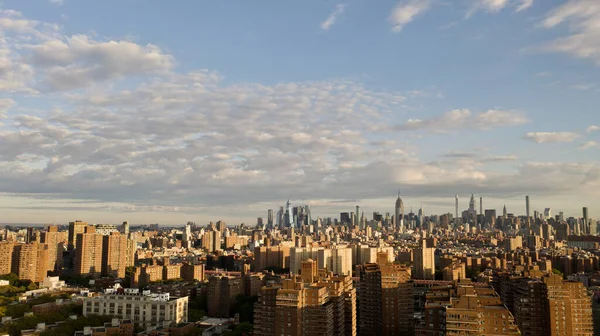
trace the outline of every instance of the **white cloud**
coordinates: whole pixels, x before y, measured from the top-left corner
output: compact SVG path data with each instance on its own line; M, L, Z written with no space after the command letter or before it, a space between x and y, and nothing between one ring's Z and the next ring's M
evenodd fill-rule
M392 25L392 32L400 32L406 24L410 23L418 16L430 9L431 5L431 0L402 0L397 3L392 10L390 15L388 19Z
M65 1L66 0L49 0L50 3L56 5L60 6L64 5Z
M528 9L534 4L534 0L520 0L521 2L515 11L518 12L524 11Z
M568 0L550 12L542 22L542 26L548 29L557 27L562 24L566 24L568 29L569 35L561 37L543 46L541 50L564 53L578 58L589 59L600 66L600 23L600 3L596 0Z
M483 10L489 12L495 13L500 11L509 4L509 0L474 0L469 10L464 17L469 18L479 10Z
M592 148L596 148L600 147L600 144L594 141L590 141L583 143L579 148L583 150L589 149Z
M528 132L523 138L534 141L537 143L563 143L572 142L580 136L576 133L570 132Z
M96 41L85 35L77 35L61 40L53 40L38 44L29 45L25 48L31 53L26 56L34 67L43 70L43 76L42 83L55 90L66 90L88 86L92 83L114 78L149 74L168 71L174 66L173 58L155 46L150 44L143 46L127 41L112 41L104 42Z
M592 125L588 127L587 126L586 132L589 133L594 132L598 130L600 130L600 126Z
M530 8L533 4L535 0L473 0L470 8L466 14L466 18L469 18L473 15L478 11L485 11L489 13L497 13L510 6L515 6L515 12L521 12L526 10Z
M16 103L14 100L7 98L0 98L0 118L2 118L4 114L5 113Z
M458 129L463 129L474 128L484 130L498 127L523 125L530 121L521 113L516 111L490 110L475 114L471 111L467 109L461 109L459 110L453 110L442 115L428 119L409 119L406 123L393 127L397 130L404 131L425 129L442 132L452 132Z
M325 30L329 30L336 22L340 15L342 15L345 9L346 5L344 4L338 4L333 11L326 20L321 23L321 29Z
M5 30L6 36L0 40L0 90L11 91L67 90L86 87L98 82L132 76L141 76L169 72L174 66L174 58L153 44L141 45L125 40L113 40L101 41L85 35L63 36L58 26L25 18L18 11L0 10L0 28Z

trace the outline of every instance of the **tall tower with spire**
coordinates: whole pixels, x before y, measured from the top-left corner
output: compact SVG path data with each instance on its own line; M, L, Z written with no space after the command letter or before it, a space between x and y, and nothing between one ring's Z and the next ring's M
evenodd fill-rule
M472 194L470 199L469 206L469 211L470 213L474 213L476 211L475 206L475 202L474 195Z
M394 217L396 228L400 229L400 231L404 231L403 223L404 215L404 205L402 200L400 197L400 192L398 189L398 196L395 205L395 219Z
M508 214L507 212L506 205L504 205L503 210L503 218L506 219L508 218Z
M286 205L285 222L285 226L288 227L293 227L294 225L294 216L292 207L289 199L288 198Z
M459 196L457 195L455 195L455 220L458 220L459 216Z

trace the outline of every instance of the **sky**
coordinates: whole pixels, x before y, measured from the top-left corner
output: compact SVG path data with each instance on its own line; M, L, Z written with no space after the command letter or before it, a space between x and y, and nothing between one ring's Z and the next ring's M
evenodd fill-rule
M371 211L392 212L398 190L408 211L423 207L425 214L454 213L454 195L459 194L461 210L467 208L470 194L483 198L484 208L525 214L525 195L530 195L533 210L564 211L566 216L581 216L581 207L589 206L591 216L600 217L600 3L596 0L351 0L340 2L325 0L281 1L4 0L0 2L0 223L63 223L79 219L95 223L173 223L221 221L252 224L290 199L293 205L310 204L313 217L333 217L360 205L369 219Z

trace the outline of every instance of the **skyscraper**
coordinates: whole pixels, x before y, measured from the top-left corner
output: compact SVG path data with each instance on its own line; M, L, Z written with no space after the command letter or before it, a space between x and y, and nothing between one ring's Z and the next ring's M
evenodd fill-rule
M360 225L360 208L357 204L356 209L355 216L355 220L353 224L353 225L358 226Z
M182 247L184 248L188 248L188 249L192 247L192 242L193 238L192 236L191 227L192 223L191 222L187 222L189 223L186 223L182 237Z
M14 246L14 242L8 241L0 241L0 275L8 274L11 273L12 267L12 258Z
M416 279L435 280L435 247L427 247L427 242L424 238L421 242L421 246L413 251L414 262L414 266L413 277Z
M309 205L305 205L305 211L306 221L306 225L311 225L312 223L312 219L311 214L310 207Z
M455 220L458 220L459 216L459 196L457 195L455 195Z
M71 222L69 223L68 244L68 248L69 250L73 250L75 248L77 236L78 234L83 233L88 224L89 223L77 220L75 222Z
M483 197L480 197L480 202L479 215L482 216L481 222L483 225L483 217L484 213L483 208Z
M526 196L526 215L529 219L530 215L530 200L529 196Z
M47 227L47 230L41 233L41 242L48 245L48 271L53 271L57 270L61 267L63 258L64 243L63 241L64 235L60 232L58 232L58 226L52 225Z
M475 207L475 203L474 194L472 194L469 203L469 211L471 214L475 212L476 211Z
M586 231L586 233L591 234L592 231L590 225L588 215L588 209L587 207L583 207L582 209L583 213L583 222L584 228Z
M48 266L48 245L35 242L24 244L15 244L12 256L12 272L16 274L21 280L29 280L35 282L39 282L43 281L47 274Z
M103 236L102 263L102 274L120 278L124 278L127 265L127 237L117 232L114 232L109 235Z
M125 237L127 237L129 236L130 228L129 223L128 221L124 221L122 224L122 232Z
M370 263L361 267L360 278L359 305L359 335L411 335L413 327L413 305L412 286L410 282L410 272L400 265L388 263L382 265Z
M290 200L288 199L286 204L285 221L285 226L288 227L292 227L294 226L294 222L293 209L291 205Z
M282 207L280 207L277 213L276 224L277 228L280 230L282 229L285 223L284 214L285 216L284 208Z
M398 229L403 232L404 230L404 225L403 221L404 217L404 205L402 200L400 197L400 192L398 192L398 196L395 205L395 214L394 223L397 229Z
M268 209L267 222L267 228L269 229L273 229L273 222L274 218L273 215L273 211L272 209Z
M76 252L75 257L75 266L74 273L79 276L96 276L101 274L102 266L103 236L96 233L94 226L88 226L84 228L84 232L76 235L76 244L75 248Z

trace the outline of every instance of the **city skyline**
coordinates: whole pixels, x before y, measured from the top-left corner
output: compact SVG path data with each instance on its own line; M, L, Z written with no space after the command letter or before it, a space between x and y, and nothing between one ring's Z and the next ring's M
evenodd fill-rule
M115 1L84 3L72 0L27 2L7 0L0 7L0 207L3 223L66 223L77 218L98 223L145 223L178 224L215 221L252 224L256 217L267 218L267 208L275 211L289 199L310 205L313 219L351 211L357 204L367 215L374 211L394 213L395 194L398 187L407 213L424 205L426 214L454 213L454 194L460 195L460 211L467 209L469 196L483 197L483 208L525 215L525 195L531 197L531 212L550 208L578 218L587 206L590 218L600 218L600 114L597 110L600 43L594 26L600 23L600 10L594 0L567 0L560 4L537 1L457 1L450 4L424 0L367 2L356 0L333 3L312 1L283 5L275 1L259 4L237 3L237 11L221 3L182 1L168 6L153 2L140 7ZM111 24L99 18L111 16Z

